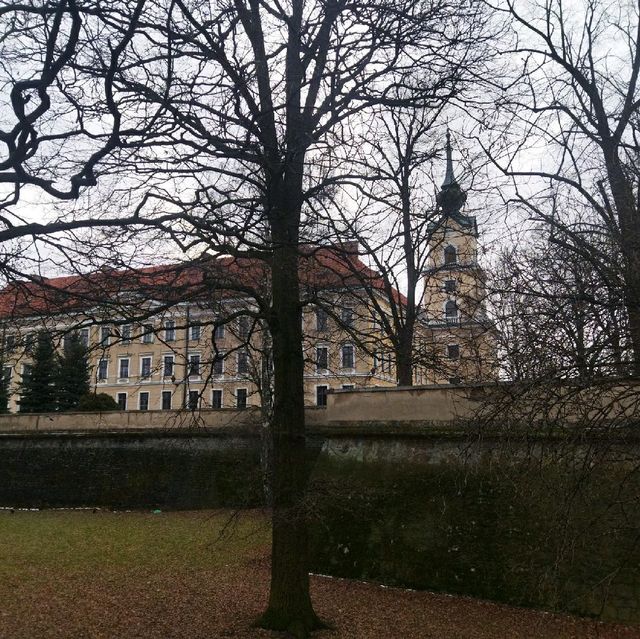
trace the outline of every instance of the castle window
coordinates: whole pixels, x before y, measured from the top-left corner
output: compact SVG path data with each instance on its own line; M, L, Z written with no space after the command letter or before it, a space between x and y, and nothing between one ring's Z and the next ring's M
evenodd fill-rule
M237 352L237 375L245 375L249 373L249 365L248 352L245 348Z
M444 284L444 289L446 293L452 294L456 292L457 290L457 284L456 280L446 280Z
M200 365L201 361L200 358L200 354L189 354L188 358L188 362L189 376L192 377L200 377Z
M194 411L198 409L199 405L200 395L199 391L195 390L190 390L188 394L188 404L187 406L188 410Z
M139 395L139 410L143 411L147 411L149 408L149 397L150 393L148 392L140 392Z
M123 392L119 393L117 393L117 403L119 407L120 410L126 410L127 408L127 393Z
M12 352L15 348L16 343L16 339L15 335L10 334L5 337L5 348L6 352Z
M459 318L458 315L458 309L456 301L448 300L445 305L445 314L446 322L452 324L457 323Z
M218 352L215 356L213 360L213 375L224 375L224 362L225 352Z
M457 257L457 253L456 248L452 245L448 245L444 250L444 261L445 265L451 265L456 264L458 260Z
M348 307L343 307L341 310L341 318L342 324L346 327L352 327L354 324L354 312L352 308Z
M250 332L250 318L247 316L240 316L238 319L238 335L239 339L243 340L247 340L249 336Z
M129 366L130 362L129 358L121 358L119 361L119 370L118 379L129 379Z
M247 408L248 389L244 388L238 388L236 391L236 408L243 409Z
M100 330L100 346L108 346L110 342L110 328L106 326L102 326Z
M321 346L316 348L316 368L317 372L324 372L328 367L328 348L325 346Z
M165 410L170 410L172 407L172 392L170 391L162 391L161 399L162 403L162 409Z
M165 341L169 342L170 341L175 341L175 320L166 320L164 323L164 329Z
M141 338L142 343L148 344L153 342L153 328L152 324L144 324L142 328L143 329L142 340Z
M454 360L458 360L460 356L460 348L458 344L451 344L447 346L447 355L449 359Z
M316 331L326 331L328 327L328 315L326 310L318 307L315 312L316 318Z
M217 409L221 409L223 404L223 391L220 389L213 389L212 392L212 408Z
M355 356L354 345L348 344L341 347L341 367L344 369L353 369L355 366Z
M71 347L72 341L73 336L70 334L65 334L63 338L63 351L67 351Z
M97 381L106 381L107 379L108 364L108 360L104 359L100 359L98 364L97 377Z
M324 385L316 386L316 406L327 406L327 400L328 386Z
M151 377L152 357L148 356L143 356L140 361L140 371L141 378L145 379Z
M173 376L174 372L174 355L164 355L163 360L163 377L169 377Z

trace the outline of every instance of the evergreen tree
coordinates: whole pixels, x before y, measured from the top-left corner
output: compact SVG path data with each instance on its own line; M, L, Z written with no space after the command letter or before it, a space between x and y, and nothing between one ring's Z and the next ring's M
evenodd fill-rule
M56 383L57 399L58 410L65 411L77 409L79 400L90 392L90 375L86 348L77 333L72 333L65 341L63 353L59 360Z
M30 372L24 376L21 385L20 412L26 413L47 412L54 412L57 407L56 394L57 396L56 385L58 365L53 341L51 335L46 331L40 331L37 335L35 350L33 356L33 361Z

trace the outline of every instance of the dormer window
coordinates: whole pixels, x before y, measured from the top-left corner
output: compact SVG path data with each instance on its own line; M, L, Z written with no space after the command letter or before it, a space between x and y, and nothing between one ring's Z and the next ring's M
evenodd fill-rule
M456 248L452 245L448 245L444 250L444 265L452 265L457 264L458 260Z

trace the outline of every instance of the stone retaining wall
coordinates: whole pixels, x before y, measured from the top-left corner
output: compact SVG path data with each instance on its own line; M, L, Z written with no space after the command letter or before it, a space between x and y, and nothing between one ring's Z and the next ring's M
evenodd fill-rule
M340 423L397 422L450 423L461 419L467 420L473 415L477 403L470 398L473 388L440 386L397 389L375 389L352 391L340 391L329 393L326 408L306 407L306 423L311 428ZM260 410L256 407L243 410L231 409L204 409L194 412L183 410L159 411L115 411L90 413L12 414L0 415L0 433L94 431L137 431L181 428L192 429L196 428L215 429L234 427L258 427L261 422Z

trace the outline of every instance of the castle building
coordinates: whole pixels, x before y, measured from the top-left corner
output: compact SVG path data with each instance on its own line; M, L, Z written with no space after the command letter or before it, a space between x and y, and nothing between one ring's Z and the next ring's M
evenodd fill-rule
M30 374L37 332L49 331L61 352L70 333L77 333L88 350L93 389L111 396L123 410L164 410L182 408L240 408L269 404L271 383L270 338L261 310L268 307L268 272L265 264L256 260L225 257L207 257L195 262L117 271L108 269L71 277L39 278L13 283L0 292L0 324L4 380L10 391L9 410L19 411L20 381ZM388 287L382 286L380 275L362 263L355 242L338 246L313 246L301 251L300 280L305 304L303 314L303 351L305 359L305 404L324 406L329 391L396 385L396 374L393 351L372 308L359 293L365 283L376 297L376 312L389 310ZM439 218L429 226L429 265L424 274L425 295L416 335L416 348L427 355L416 368L416 384L455 383L490 379L494 340L484 312L485 276L477 261L477 219L462 212L466 197L454 176L450 139L448 134L446 176L438 197ZM406 299L395 288L391 292L396 308L406 304Z
M20 381L31 372L36 334L43 329L50 333L61 352L70 333L76 332L88 350L94 391L110 395L123 410L164 410L182 408L242 408L264 404L270 388L270 337L259 312L256 298L267 291L256 290L253 298L239 291L267 280L264 265L250 260L212 258L196 264L159 266L131 271L99 271L87 275L16 282L0 293L0 315L3 349L4 378L10 389L10 411L19 411ZM373 324L358 299L349 295L352 277L339 248L318 247L301 259L301 279L305 297L310 301L303 313L306 405L324 406L329 390L395 385L395 373L392 358L381 355L386 350L379 335L373 333ZM367 269L354 254L357 268Z

